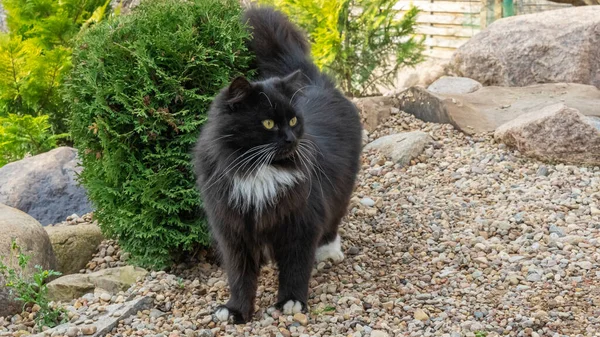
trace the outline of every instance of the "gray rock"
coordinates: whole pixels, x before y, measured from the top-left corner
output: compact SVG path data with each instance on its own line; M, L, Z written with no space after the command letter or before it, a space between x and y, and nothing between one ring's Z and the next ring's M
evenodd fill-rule
M424 121L445 124L450 124L464 133L471 134L494 131L500 126L520 116L557 103L563 103L572 108L576 109L589 118L600 117L600 110L597 105L600 100L600 90L594 86L570 83L551 83L549 84L541 84L524 87L508 87L488 86L468 94L437 94L420 87L411 87L398 94L400 109Z
M0 202L29 214L45 226L63 221L72 213L85 214L92 211L84 189L77 184L76 175L82 168L78 167L77 150L67 147L59 147L48 152L7 164L0 168Z
M457 75L472 78L485 85L516 86L525 86L537 83L550 83L565 82L590 84L600 88L600 14L600 6L586 6L575 8L567 8L526 15L520 15L498 20L476 35L459 48L453 56L450 65Z
M543 160L582 164L600 165L600 131L587 122L586 118L577 110L559 103L521 116L499 127L494 134L495 138L509 146L515 147L523 154Z
M427 90L433 93L440 94L467 94L478 90L482 88L482 84L472 79L464 77L457 77L443 76L430 85Z
M401 166L404 166L410 163L410 160L421 154L427 144L431 142L432 138L427 133L419 131L400 133L382 137L372 142L365 146L364 151L375 149L379 151L384 155L391 158L395 162Z
M56 270L56 259L50 241L46 232L39 222L30 216L19 210L7 206L0 203L0 257L10 268L14 268L19 272L21 271L16 262L16 258L10 259L11 253L11 243L14 238L25 254L32 256L24 275L25 277L29 277L33 274L35 265L39 265L44 269L49 269ZM0 274L0 317L20 313L22 308L22 303L14 301L7 288L4 286L5 282L4 278Z

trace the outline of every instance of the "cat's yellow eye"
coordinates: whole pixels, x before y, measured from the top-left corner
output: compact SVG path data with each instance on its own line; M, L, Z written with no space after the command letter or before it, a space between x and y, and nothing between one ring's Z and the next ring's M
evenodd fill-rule
M293 127L294 126L297 124L297 119L298 118L294 117L289 121L289 125Z
M263 120L262 123L265 128L269 130L273 128L274 126L274 121L270 119L266 119L268 120Z

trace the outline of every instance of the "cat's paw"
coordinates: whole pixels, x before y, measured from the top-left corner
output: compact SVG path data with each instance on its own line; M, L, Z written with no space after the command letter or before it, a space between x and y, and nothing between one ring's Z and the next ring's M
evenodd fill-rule
M221 322L227 322L235 324L241 324L245 323L243 316L240 312L229 308L223 305L221 305L215 310L214 314L217 320Z
M286 315L292 315L297 313L301 313L303 310L303 304L299 301L291 300L286 301L282 306L282 312Z
M337 235L336 239L329 243L322 246L318 247L315 255L316 262L321 262L330 259L336 263L343 261L344 255L341 249L341 240L339 235Z

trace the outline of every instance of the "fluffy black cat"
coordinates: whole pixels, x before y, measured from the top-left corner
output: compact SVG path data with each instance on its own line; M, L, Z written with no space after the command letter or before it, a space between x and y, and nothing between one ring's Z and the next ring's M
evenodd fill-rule
M344 257L341 248L338 226L346 212L358 171L361 148L361 123L356 108L312 62L309 56L309 46L304 36L283 14L268 7L255 7L246 11L245 16L253 36L248 46L256 56L256 64L261 80L252 83L240 76L218 94L211 106L208 119L194 148L194 166L212 235L218 246L228 278L231 294L230 300L215 311L217 319L242 323L250 320L254 312L254 303L260 266L271 259L278 265L279 273L278 307L287 315L306 310L309 280L315 259L341 261Z

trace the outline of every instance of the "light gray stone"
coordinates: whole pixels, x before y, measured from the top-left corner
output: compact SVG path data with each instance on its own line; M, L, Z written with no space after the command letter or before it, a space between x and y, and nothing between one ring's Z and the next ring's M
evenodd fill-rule
M443 76L430 85L427 89L428 90L433 93L440 94L467 94L478 90L482 88L482 84L472 79L464 77L459 77Z
M364 147L364 151L375 149L402 166L409 164L411 159L412 159L419 155L424 149L426 145L432 141L432 139L427 133L420 131L415 131L411 132L400 133L382 137L370 143Z

